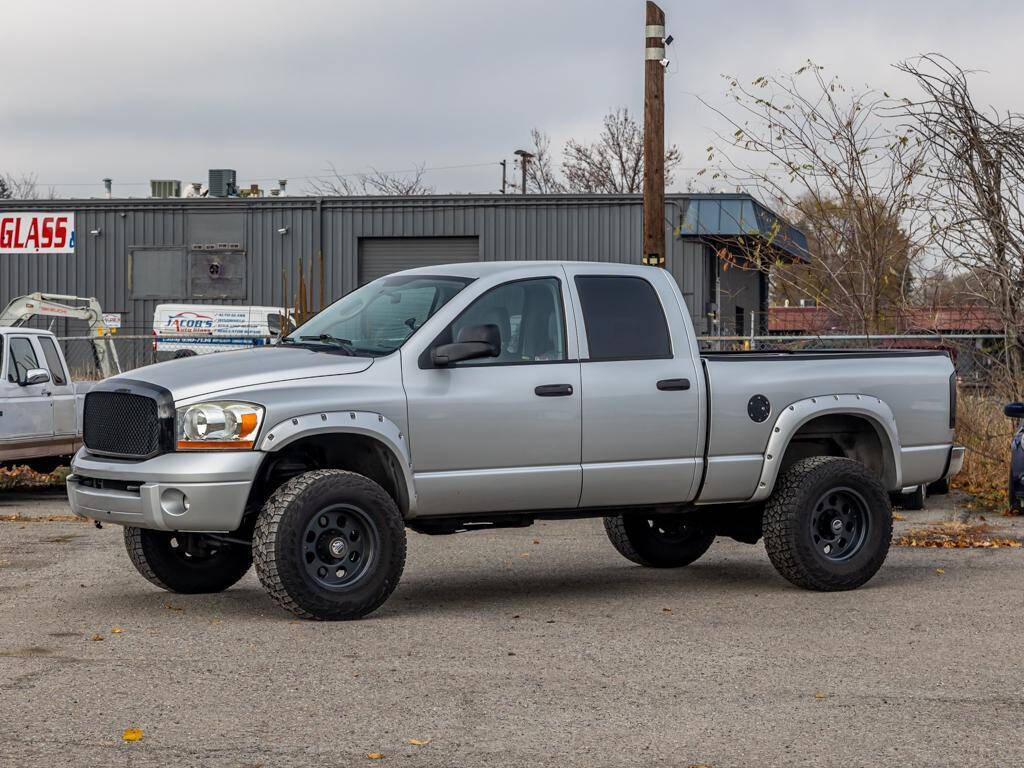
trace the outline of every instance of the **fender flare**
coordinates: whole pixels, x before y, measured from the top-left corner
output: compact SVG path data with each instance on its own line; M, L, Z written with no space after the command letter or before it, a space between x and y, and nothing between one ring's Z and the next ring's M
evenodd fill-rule
M882 399L864 394L833 394L812 397L797 401L785 407L777 417L765 451L761 474L755 492L749 501L763 501L771 495L780 470L782 459L793 437L802 426L813 419L824 415L837 414L863 417L874 427L883 451L883 461L888 473L892 474L893 487L901 488L902 476L897 425L891 408Z
M265 436L261 439L258 450L268 453L275 452L302 438L323 434L351 434L369 437L381 443L393 456L401 471L405 483L409 507L407 516L413 516L416 508L416 495L407 437L395 423L379 413L362 411L323 411L284 419L265 431Z

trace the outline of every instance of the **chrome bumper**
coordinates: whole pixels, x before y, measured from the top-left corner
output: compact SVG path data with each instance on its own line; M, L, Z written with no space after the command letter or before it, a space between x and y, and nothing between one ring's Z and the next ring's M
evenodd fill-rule
M966 447L959 445L954 445L951 449L947 473L944 478L948 480L960 472L963 466Z
M229 532L239 528L252 483L264 454L256 451L213 453L167 453L139 463L93 457L83 448L72 461L72 473L67 479L68 497L73 513L81 517L135 527L182 531Z

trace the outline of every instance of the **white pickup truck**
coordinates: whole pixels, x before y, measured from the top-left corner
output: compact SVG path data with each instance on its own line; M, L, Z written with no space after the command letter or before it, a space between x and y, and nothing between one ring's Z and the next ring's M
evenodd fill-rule
M22 327L0 327L0 463L23 463L47 471L68 460L81 445L83 398L93 382L72 382L62 350L51 332Z
M756 544L762 537L773 565L791 583L814 590L854 589L872 577L887 556L892 524L888 492L945 479L960 470L964 451L952 441L956 410L954 367L945 352L917 351L701 354L684 299L671 275L658 268L599 263L515 262L461 264L412 270L381 278L343 297L273 346L167 362L106 380L85 397L84 447L75 457L67 487L72 508L79 516L123 525L128 554L143 577L178 593L227 589L254 565L264 587L283 607L310 619L362 617L382 604L398 584L406 557L406 528L434 535L568 517L601 517L611 542L625 558L650 567L683 567L705 554L716 535Z

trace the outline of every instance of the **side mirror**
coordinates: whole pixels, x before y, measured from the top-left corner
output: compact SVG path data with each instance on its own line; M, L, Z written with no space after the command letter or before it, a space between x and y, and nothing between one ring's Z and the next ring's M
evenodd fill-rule
M1024 403L1020 402L1013 402L1015 403L1010 403L1004 406L1004 414L1008 417L1016 419L1024 418Z
M461 330L455 343L441 345L433 349L431 353L431 360L435 366L444 367L460 361L488 357L498 357L501 353L501 341L499 327L495 324L488 324L468 327Z
M26 374L21 382L19 382L21 386L26 386L44 384L50 382L50 374L44 369L37 368L27 370Z

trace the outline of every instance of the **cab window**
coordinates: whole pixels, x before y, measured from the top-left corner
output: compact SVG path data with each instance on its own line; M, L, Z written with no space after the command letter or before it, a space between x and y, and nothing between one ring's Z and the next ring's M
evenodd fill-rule
M53 383L58 386L62 386L67 384L67 377L62 364L60 355L53 340L48 337L39 337L38 341L42 349L45 360Z
M560 282L555 278L539 278L512 282L496 287L480 297L454 321L443 336L458 342L460 331L475 326L492 324L498 327L501 342L501 354L496 357L480 358L455 364L455 366L561 361L566 359L565 327Z
M8 382L18 383L25 380L28 371L39 367L36 355L30 340L24 337L15 337L10 339L9 348Z

